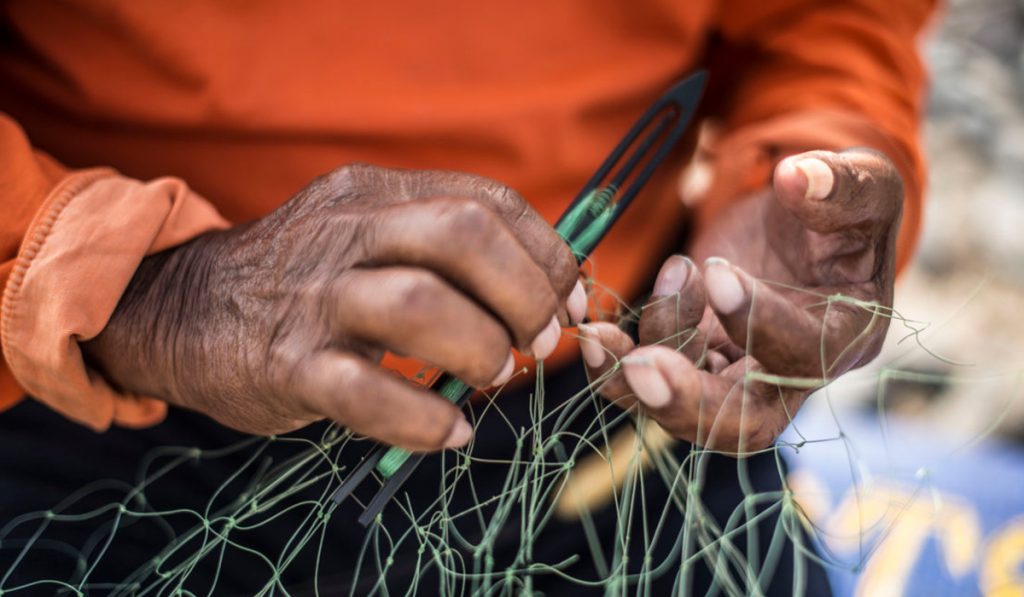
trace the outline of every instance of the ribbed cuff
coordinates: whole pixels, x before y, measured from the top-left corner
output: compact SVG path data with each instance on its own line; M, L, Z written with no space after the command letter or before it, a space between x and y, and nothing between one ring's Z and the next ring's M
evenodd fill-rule
M125 426L146 426L162 420L167 404L152 398L122 394L113 390L100 375L86 367L78 343L96 337L105 326L144 256L181 244L209 230L225 228L229 225L206 200L191 191L180 179L165 178L144 182L124 177L109 169L79 170L61 182L43 204L29 228L3 295L0 322L0 338L7 363L16 379L28 393L65 416L101 432L113 423Z

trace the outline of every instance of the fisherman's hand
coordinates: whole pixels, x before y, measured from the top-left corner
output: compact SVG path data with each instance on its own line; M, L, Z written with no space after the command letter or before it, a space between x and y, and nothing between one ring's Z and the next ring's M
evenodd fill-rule
M901 179L890 160L875 151L856 149L838 153L815 151L786 158L776 167L772 188L742 199L697 236L691 252L701 268L682 256L671 257L664 265L639 323L640 349L617 328L604 322L584 327L581 342L592 376L601 376L623 357L620 372L612 372L601 393L627 407L637 401L666 429L679 438L727 452L744 453L769 447L791 420L812 389L877 356L889 322L885 307L892 307L896 240L903 198ZM853 300L829 300L837 294ZM855 300L882 306L877 309Z
M259 221L206 235L143 261L104 332L83 346L91 364L123 391L164 398L168 402L206 413L221 423L248 432L266 434L285 432L326 416L364 435L412 450L431 450L465 444L471 438L471 428L455 405L377 366L385 350L419 357L480 388L501 382L512 374L512 347L541 358L552 352L571 310L574 322L582 318L586 299L577 281L577 266L565 243L515 192L492 180L460 173L391 170L355 164L320 177L277 210Z

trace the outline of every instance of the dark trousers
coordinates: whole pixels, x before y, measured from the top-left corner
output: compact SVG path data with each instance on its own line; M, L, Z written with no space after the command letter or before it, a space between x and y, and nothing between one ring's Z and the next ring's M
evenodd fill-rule
M645 474L641 498L648 511L636 507L629 527L622 512L610 507L593 513L588 530L577 521L534 521L536 532L525 564L520 537L530 510L516 503L485 557L474 559L472 548L497 506L488 499L507 490L506 482L518 429L531 423L530 387L510 392L498 401L503 417L479 403L473 407L479 419L473 457L497 462L477 461L470 468L472 475L446 494L448 513L463 513L450 524L430 527L450 533L442 542L454 552L440 554L409 533L409 515L393 504L384 511L382 526L371 532L355 522L362 509L354 499L342 504L300 550L292 536L318 522L318 502L337 485L337 477L310 484L260 518L258 524L241 524L225 532L222 519L204 530L201 516L231 510L232 501L273 476L274 466L311 450L310 442L262 441L224 428L201 415L173 408L162 424L144 430L113 429L100 435L70 422L29 399L0 415L0 525L0 576L11 572L0 587L4 590L41 580L68 582L75 587L87 573L87 594L129 593L125 579L163 588L146 594L172 594L179 583L161 578L202 547L203 540L224 532L232 540L212 550L192 566L180 587L197 595L254 594L279 572L274 594L313 594L314 581L323 595L362 595L386 587L389 594L405 594L415 584L415 594L466 593L485 586L474 573L474 561L500 571L510 566L531 581L505 584L501 573L491 577L489 594L518 594L524 587L548 595L604 594L591 546L601 545L606 569L614 564L617 541L628 573L617 594L725 594L703 558L698 558L682 584L678 578L685 507L672 506L665 482L654 473ZM801 586L807 595L829 595L825 570L803 555L796 567L792 541L772 541L779 519L779 508L761 518L755 535L737 532L731 542L738 552L769 568L762 573L761 589L771 595L788 595ZM739 461L721 456L705 455L700 500L715 525L724 528L747 494L781 491L779 460L771 453ZM400 500L415 513L434 511L441 484L461 462L450 454L429 456L406 484ZM579 365L547 376L544 408L548 411L587 384ZM594 398L567 429L586 430L603 404ZM55 583L35 584L15 595L73 594ZM368 441L345 447L339 465L351 468ZM320 441L327 426L319 423L287 437ZM437 559L462 567L465 575L440 577ZM723 559L742 591L747 587L735 564ZM125 496L144 479L146 488L125 503ZM674 452L682 460L692 448L682 444ZM361 496L364 501L377 486L371 479ZM565 434L564 453L572 453L571 434ZM287 488L302 487L302 479L289 478ZM50 521L41 513L52 509L60 516ZM232 451L217 451L248 440L248 444ZM523 458L531 458L533 446L523 445ZM155 568L150 565L158 553L165 560ZM757 536L757 545L748 550L747 538ZM544 564L523 573L530 561ZM541 500L536 510L546 509L551 502ZM592 581L589 587L565 578ZM803 577L794 584L794 570ZM118 510L123 501L129 514Z

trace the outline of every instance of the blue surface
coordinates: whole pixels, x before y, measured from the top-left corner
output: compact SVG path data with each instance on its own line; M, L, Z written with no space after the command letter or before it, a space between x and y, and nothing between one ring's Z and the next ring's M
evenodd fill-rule
M826 531L824 542L838 565L829 570L837 595L870 594L900 594L912 596L979 595L993 577L978 573L986 566L1009 571L1018 583L1024 583L1024 448L988 438L969 446L959 445L926 428L909 422L888 420L884 429L874 412L844 412L838 419L854 455L850 456L843 440L808 443L799 449L782 450L792 467L798 496L800 487L812 487L804 504L821 503L812 519ZM825 408L800 414L794 426L810 440L838 437L839 426ZM838 540L836 531L846 522L859 529L867 547L877 549L864 566L858 567L862 553L856 545ZM999 595L1024 595L1024 584L1013 586L1003 585ZM882 526L859 523L871 519L879 510L887 516ZM801 440L792 427L783 436L784 441L797 442Z

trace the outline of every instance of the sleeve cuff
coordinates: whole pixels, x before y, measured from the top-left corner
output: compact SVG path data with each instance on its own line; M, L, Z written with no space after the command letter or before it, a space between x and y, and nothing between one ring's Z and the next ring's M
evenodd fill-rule
M164 402L153 398L116 393L97 373L86 368L78 343L96 337L106 325L134 273L144 256L181 244L205 232L230 226L211 204L190 190L180 179L165 178L144 182L124 177L107 168L80 171L65 179L51 192L30 225L3 294L0 321L0 343L12 374L29 394L65 416L101 432L113 423L124 426L145 426L161 421L167 408Z
M775 165L786 156L815 149L840 150L855 147L868 147L885 153L899 170L904 182L904 206L897 248L897 266L900 270L910 261L918 236L922 213L923 169L922 161L915 148L907 148L893 140L862 116L840 111L815 110L784 115L730 132L712 143L706 159L710 180L697 203L697 226L704 226L738 198L763 188L770 183Z

